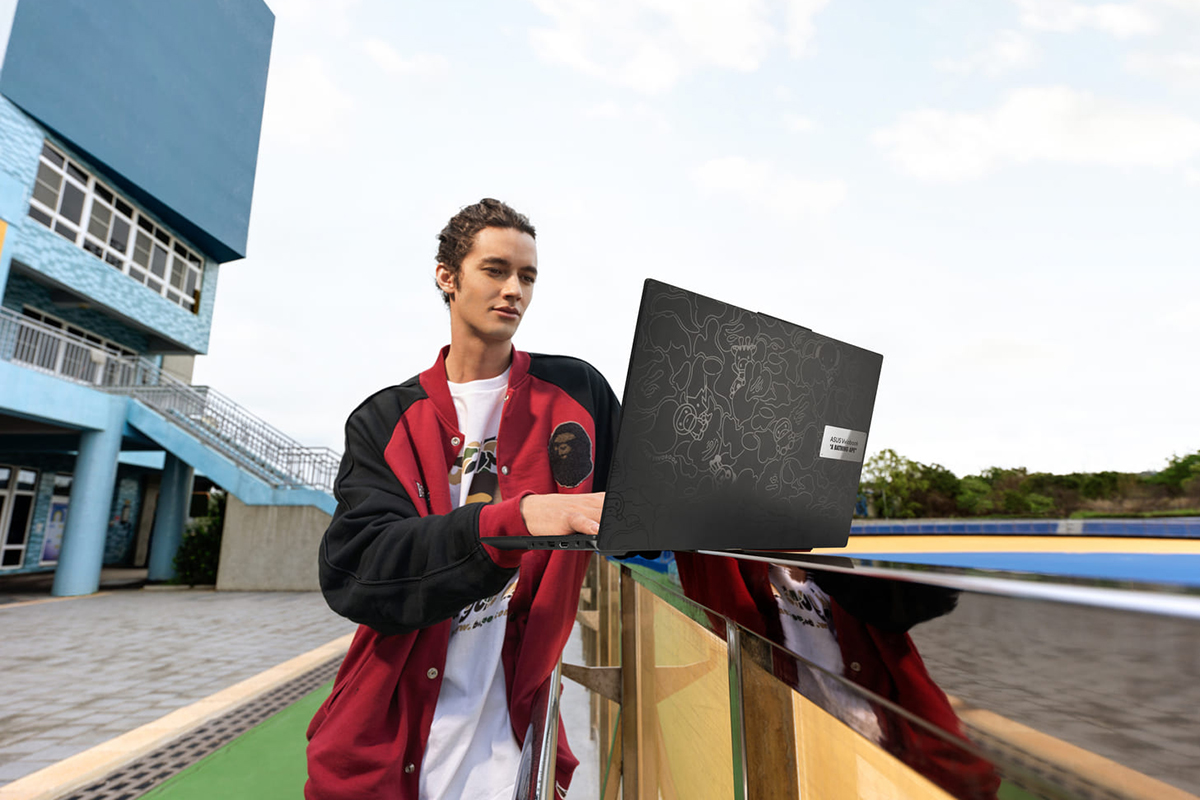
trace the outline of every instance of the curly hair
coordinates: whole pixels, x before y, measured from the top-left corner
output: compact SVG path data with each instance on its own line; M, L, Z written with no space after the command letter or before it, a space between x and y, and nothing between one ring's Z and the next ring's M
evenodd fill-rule
M529 219L503 202L492 198L485 198L475 204L464 207L453 216L438 235L437 263L446 266L453 275L456 286L463 260L474 244L476 235L482 230L489 227L514 229L528 234L536 240L536 231ZM450 303L450 296L442 290L443 299L448 308Z

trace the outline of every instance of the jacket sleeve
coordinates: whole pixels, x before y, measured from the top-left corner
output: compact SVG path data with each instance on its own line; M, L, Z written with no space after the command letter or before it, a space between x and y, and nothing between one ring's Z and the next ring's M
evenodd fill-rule
M444 515L420 515L413 500L383 457L394 427L391 416L369 402L353 414L346 425L346 448L335 484L336 510L320 544L319 567L320 586L333 611L388 636L424 628L449 618L467 605L501 591L515 571L499 565L486 553L478 538L482 504L466 505ZM520 534L522 527L518 496L493 507L488 524L512 529L496 533Z

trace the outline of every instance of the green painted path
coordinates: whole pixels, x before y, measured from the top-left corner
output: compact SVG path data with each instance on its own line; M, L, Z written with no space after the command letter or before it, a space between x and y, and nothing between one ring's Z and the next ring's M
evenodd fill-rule
M297 800L302 797L306 779L305 732L309 722L332 688L332 681L270 717L218 750L178 774L143 797L149 800L210 800L215 797L230 800Z
M306 778L305 731L309 722L332 688L331 682L277 713L145 795L143 800L210 800L215 797L229 800L300 800ZM1033 796L1005 780L999 791L997 800L1036 800Z

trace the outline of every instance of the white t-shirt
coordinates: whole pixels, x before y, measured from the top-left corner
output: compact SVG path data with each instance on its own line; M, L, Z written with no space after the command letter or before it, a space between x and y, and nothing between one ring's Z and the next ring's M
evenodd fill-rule
M448 383L457 414L459 428L465 438L465 443L449 475L452 502L455 508L474 502L499 502L496 457L496 441L508 383L509 370L496 377L464 383Z
M505 675L501 659L509 602L518 582L516 575L501 592L463 609L454 619L439 693L420 775L420 800L509 800L513 795L521 754L512 730L507 705ZM499 502L495 448L508 377L508 371L495 378L449 385L466 443L450 472L451 498L455 508L471 502Z
M844 663L834 627L831 602L828 596L816 583L806 576L803 581L798 581L783 567L772 565L770 569L770 581L779 606L785 646L788 650L837 675L844 675ZM867 701L828 676L817 672L815 676L818 684L841 717L859 733L876 742L883 740L877 715Z

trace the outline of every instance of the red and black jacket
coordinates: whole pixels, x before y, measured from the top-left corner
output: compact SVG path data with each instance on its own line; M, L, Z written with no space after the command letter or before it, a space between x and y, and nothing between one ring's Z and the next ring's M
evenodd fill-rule
M523 743L534 699L546 685L574 624L580 587L589 552L497 550L480 542L480 536L528 535L518 504L528 494L603 492L612 454L619 406L605 379L587 363L568 357L533 355L514 350L497 442L499 503L452 508L448 475L465 442L447 384L444 348L434 366L409 381L374 394L352 413L346 425L346 448L334 489L339 504L319 547L320 584L331 609L361 624L329 695L309 726L307 798L417 798L421 763L440 687L453 616L465 606L498 593L518 569L521 574L510 605L502 654L511 722L518 743ZM551 457L552 440L559 429L585 433L590 461L565 468ZM566 788L578 762L571 754L560 721L557 782Z

